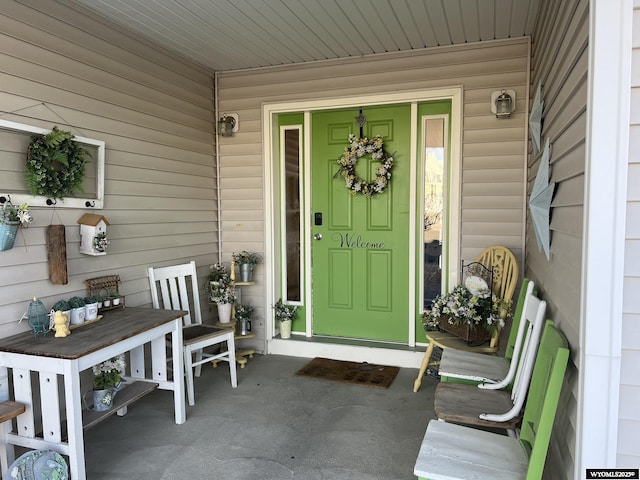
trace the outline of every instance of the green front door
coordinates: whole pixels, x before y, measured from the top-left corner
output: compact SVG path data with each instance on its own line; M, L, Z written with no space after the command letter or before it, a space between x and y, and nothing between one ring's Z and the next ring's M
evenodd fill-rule
M312 239L312 267L313 335L354 338L405 343L409 340L409 216L411 169L410 104L363 108L367 123L363 127L363 135L371 139L377 135L383 136L384 150L395 157L390 184L384 192L368 198L360 193L353 195L345 185L345 178L333 176L340 166L337 162L348 143L350 134L360 135L356 118L361 113L356 109L312 113L311 167L312 203L311 209ZM374 180L380 162L365 154L357 160L356 175L370 182Z

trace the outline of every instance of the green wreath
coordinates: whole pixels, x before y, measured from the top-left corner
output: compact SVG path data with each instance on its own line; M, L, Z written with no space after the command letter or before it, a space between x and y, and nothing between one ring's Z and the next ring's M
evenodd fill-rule
M69 132L63 131L54 126L51 132L44 135L32 135L27 154L27 161L25 169L27 185L32 195L40 195L52 199L60 199L72 195L76 191L84 192L82 184L85 172L86 155L90 156L89 152L73 140L73 135Z
M384 192L388 185L390 180L394 159L384 151L382 137L378 135L374 139L360 138L352 134L349 137L349 146L345 147L344 151L338 162L341 166L334 177L341 175L345 180L345 186L350 189L352 196L360 193L368 197ZM377 167L375 180L370 183L356 175L355 169L358 159L370 153L373 160L379 160L382 164Z

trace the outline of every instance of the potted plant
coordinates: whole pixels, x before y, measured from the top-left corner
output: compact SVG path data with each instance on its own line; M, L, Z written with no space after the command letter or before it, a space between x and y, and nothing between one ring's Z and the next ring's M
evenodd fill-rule
M98 301L97 297L93 296L87 296L84 298L85 306L85 320L95 320L98 315Z
M241 251L243 252L237 253L233 252L232 257L234 263L239 266L240 276L240 282L252 282L252 276L255 264L258 264L261 258L259 254L247 252L246 250Z
M17 207L12 204L10 200L4 200L0 214L0 251L8 250L13 248L15 239L17 232L20 227L26 228L33 219L29 212L29 208L28 204L24 203Z
M211 269L209 276L209 287L208 285L209 300L217 305L218 311L218 315L220 323L230 323L231 319L231 312L232 306L237 298L236 293L231 280L230 275L222 265L216 263L210 267Z
M120 304L121 300L119 292L118 293L117 291L110 294L111 302L111 303L113 306L117 306Z
M122 383L126 365L123 354L93 366L92 368L94 376L93 383L93 409L97 411L104 411L113 408L113 400Z
M251 324L250 320L256 307L249 305L243 305L239 304L236 305L235 316L240 325L240 335L247 335L251 330Z
M74 296L69 299L69 305L71 309L70 318L70 324L75 325L83 323L85 319L85 303L83 298L78 296Z
M280 332L281 338L285 339L290 338L291 332L291 328L292 320L296 317L298 306L286 304L282 303L282 299L279 299L277 303L273 307L276 320L280 322Z
M450 292L436 297L430 310L425 311L423 315L423 323L426 329L432 329L438 327L460 337L467 341L479 342L488 340L497 333L504 324L507 317L511 315L510 310L510 302L500 299L490 290L485 282L473 280L466 285L458 285Z

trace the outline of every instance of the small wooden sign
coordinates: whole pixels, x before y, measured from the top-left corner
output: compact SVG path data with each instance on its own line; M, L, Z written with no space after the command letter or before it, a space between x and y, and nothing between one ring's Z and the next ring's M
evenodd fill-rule
M47 252L49 268L49 277L51 282L55 284L62 284L64 285L68 283L66 247L65 225L49 225L46 232L47 246Z

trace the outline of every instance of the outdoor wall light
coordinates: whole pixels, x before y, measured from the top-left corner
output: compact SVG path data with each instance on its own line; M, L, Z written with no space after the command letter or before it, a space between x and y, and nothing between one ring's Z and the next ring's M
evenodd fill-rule
M516 95L514 90L503 90L499 91L494 91L491 96L491 109L498 119L510 117L515 108Z
M220 136L231 136L238 131L238 114L223 114L218 123L218 132Z

